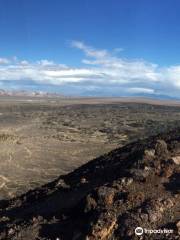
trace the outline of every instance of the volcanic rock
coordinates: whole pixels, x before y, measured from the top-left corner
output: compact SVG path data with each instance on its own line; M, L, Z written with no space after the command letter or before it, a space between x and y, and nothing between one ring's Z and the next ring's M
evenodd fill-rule
M179 155L180 137L180 128L173 131L134 142L110 152L91 161L70 173L62 176L52 182L13 199L5 201L0 201L0 239L25 240L52 240L56 239L67 240L132 240L139 239L152 240L159 239L163 240L168 239L169 240L179 239L180 229L179 216L180 204L180 196L179 192L180 182ZM148 230L159 230L168 229L172 232L157 234L144 232L142 236L137 237L134 230L138 227Z

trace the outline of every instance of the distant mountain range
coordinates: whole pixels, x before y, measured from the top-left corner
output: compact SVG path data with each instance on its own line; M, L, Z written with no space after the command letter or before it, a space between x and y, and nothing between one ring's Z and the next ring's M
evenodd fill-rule
M109 98L116 97L114 98L121 97L131 97L138 98L136 97L144 98L148 98L160 100L179 100L179 98L161 94L149 94L145 93L137 94L118 94L118 93L110 95L108 94L104 94L101 92L90 92L88 91L83 93L79 95L64 95L59 93L53 92L41 91L35 90L37 91L25 90L10 90L0 89L0 96L25 97L38 97L42 98L47 97L45 98L62 97L82 97L99 98L97 97L104 98Z
M41 91L34 91L18 90L8 90L0 89L0 96L11 96L28 97L62 97L63 95L56 93L52 93Z
M133 97L140 97L151 98L161 100L179 100L179 98L178 97L168 96L170 95L158 94L152 94L142 93L140 94L134 94Z

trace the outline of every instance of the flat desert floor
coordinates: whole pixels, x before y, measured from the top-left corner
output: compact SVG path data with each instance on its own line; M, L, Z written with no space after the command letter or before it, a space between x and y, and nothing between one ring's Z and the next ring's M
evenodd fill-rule
M180 125L180 103L173 101L158 101L146 99L114 98L110 99L96 98L54 98L49 99L35 98L28 98L0 97L0 199L10 198L15 196L53 180L60 175L68 173L79 166L90 160L108 152L113 149L141 138L145 138L151 135L159 133L167 129L171 129Z

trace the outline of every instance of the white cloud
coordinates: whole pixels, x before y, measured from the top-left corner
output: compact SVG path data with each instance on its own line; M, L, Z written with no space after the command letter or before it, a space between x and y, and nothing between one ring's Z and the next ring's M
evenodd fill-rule
M176 87L180 89L180 66L171 66L166 69L164 69L164 75L166 75L170 82L171 83Z
M92 57L99 58L103 58L108 57L108 53L107 50L97 50L91 47L86 45L82 42L78 41L72 41L72 44L71 42L72 47L74 47L84 51L85 52L87 56Z
M115 54L118 53L122 52L123 51L125 50L122 48L114 48L113 51Z
M159 74L157 71L158 66L155 64L150 63L143 60L128 60L121 58L119 58L115 56L106 50L95 50L94 48L87 46L82 42L77 41L73 41L72 46L77 48L83 51L87 57L90 57L90 59L84 59L81 61L85 64L90 65L99 66L101 71L107 75L109 75L109 80L112 81L110 80L117 82L124 82L124 81L128 82L136 80L136 82L138 78L140 81L143 77L144 81L145 79L153 81L160 81Z
M22 60L21 62L20 60L20 64L23 65L28 65L30 63L26 60Z
M142 93L151 94L155 93L155 90L153 89L145 88L136 87L132 88L129 88L127 91L131 93L137 93L135 94Z
M11 63L9 62L11 61L6 58L0 58L0 64L6 64Z
M42 59L42 60L36 62L40 65L45 66L53 66L55 64L54 61L50 61L46 59Z
M27 59L20 60L16 57L13 61L12 59L0 58L0 81L4 81L8 80L12 81L16 80L16 85L18 80L22 81L31 80L32 82L44 85L48 84L58 86L67 85L76 86L83 89L96 89L104 91L104 87L110 91L114 91L111 89L120 89L119 95L124 92L129 93L163 94L179 96L180 91L180 65L175 66L163 67L158 66L157 64L151 63L141 59L125 59L121 57L117 57L115 53L120 52L124 49L115 49L111 52L105 49L98 50L79 41L72 41L71 46L80 50L84 53L85 57L82 60L83 64L82 67L70 67L64 64L60 64L53 61L54 60L43 59L31 62Z

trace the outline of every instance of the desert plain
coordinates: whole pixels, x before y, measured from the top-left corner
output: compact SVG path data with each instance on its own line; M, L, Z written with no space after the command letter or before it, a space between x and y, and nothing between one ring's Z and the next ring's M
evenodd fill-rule
M123 146L138 139L142 139L174 128L180 126L180 103L176 101L165 101L145 99L138 98L134 99L128 98L58 98L14 97L0 97L0 199L6 199L14 197L56 179L59 175L63 175L68 173L87 162L118 147Z

